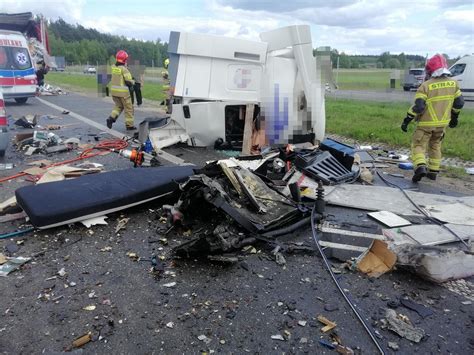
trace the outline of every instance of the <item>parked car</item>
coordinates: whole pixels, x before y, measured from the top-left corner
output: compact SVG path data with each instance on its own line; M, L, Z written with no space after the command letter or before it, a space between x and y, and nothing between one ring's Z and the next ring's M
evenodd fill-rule
M413 69L409 69L409 71L405 73L405 76L402 84L404 91L409 91L412 89L417 89L423 82L425 78L425 72L424 68L411 68Z
M0 157L3 157L7 148L9 141L8 126L5 107L5 103L3 97L2 91L0 89Z
M91 66L84 68L84 74L96 74L96 68Z
M474 55L469 55L459 59L453 66L452 65L449 69L453 76L458 82L462 93L465 98L474 99Z

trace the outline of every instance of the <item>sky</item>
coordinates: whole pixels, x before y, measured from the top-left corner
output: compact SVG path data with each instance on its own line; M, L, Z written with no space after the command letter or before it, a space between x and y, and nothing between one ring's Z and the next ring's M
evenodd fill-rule
M409 54L432 55L436 53L445 53L452 57L474 53L474 0L264 0L177 0L173 1L149 0L125 1L119 0L0 0L0 13L9 13L30 11L50 19L63 18L66 22L96 29L100 31L138 39L168 41L170 31L181 31L213 34L259 41L259 33L290 25L306 24L311 27L313 47L330 46L348 54L368 54L377 55L387 51L396 54L403 52Z

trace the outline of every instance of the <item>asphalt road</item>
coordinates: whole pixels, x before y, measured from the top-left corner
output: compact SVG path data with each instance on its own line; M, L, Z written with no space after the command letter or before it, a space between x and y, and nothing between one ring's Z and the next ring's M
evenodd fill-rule
M170 248L190 239L186 231L176 229L163 236L160 209L163 202L155 202L107 216L108 225L87 228L79 224L34 232L19 238L0 240L0 249L20 248L12 255L34 257L24 268L2 279L0 303L0 354L56 353L69 349L73 340L91 331L93 341L83 346L84 354L223 353L253 353L257 354L296 353L328 354L335 352L322 346L320 340L330 341L329 335L321 332L321 324L315 319L320 314L337 323L336 331L343 344L362 354L376 353L375 347L338 292L318 256L314 253L285 255L286 266L276 265L269 248L263 244L255 244L256 253L240 252L237 264L225 265L200 259L172 260L168 255ZM425 353L464 354L474 351L473 307L461 296L401 270L388 273L376 279L343 268L336 259L331 264L342 271L337 277L369 324L377 331L377 338L388 353L394 352L387 347L389 342L396 343L401 354ZM40 124L70 125L56 132L63 138L77 137L84 143L93 143L111 137L105 127L91 126L71 115L75 113L103 125L111 109L111 102L107 99L72 94L66 96L42 97L46 101L66 109L71 113L65 114L35 99L23 106L9 103L7 107L12 135L24 129L12 126L13 118L26 114L56 115L53 119L41 119ZM414 325L424 329L427 335L419 344L412 343L383 328L382 320L388 302L396 300L404 294L435 311L432 316L423 319L416 312L400 307L396 311L407 316ZM331 223L366 232L379 233L382 227L368 218L364 211L341 208L327 208ZM0 171L0 177L23 170L27 162L45 158L57 161L77 156L77 152L60 153L50 157L38 156L26 157L11 146L2 162L15 162L15 171ZM211 150L176 147L167 151L184 160L198 164L218 155ZM104 164L105 170L130 169L131 163L113 153L93 160ZM4 199L13 195L15 189L32 183L21 179L1 185L0 196ZM311 246L312 242L309 229L304 229L285 238ZM163 273L158 277L150 272L152 255L162 256ZM0 235L27 226L23 221L0 223ZM137 110L137 121L156 112L153 108ZM130 219L123 230L115 231L118 221L125 217ZM131 251L145 260L134 261L126 255ZM120 133L126 133L122 121L113 126ZM201 227L197 222L191 229L191 234ZM60 276L57 272L63 268L67 274ZM283 340L271 339L280 334ZM176 282L174 287L164 286Z

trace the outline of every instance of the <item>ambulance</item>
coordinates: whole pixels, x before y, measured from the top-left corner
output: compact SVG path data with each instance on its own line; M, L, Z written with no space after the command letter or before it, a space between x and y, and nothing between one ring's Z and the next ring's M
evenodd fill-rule
M37 80L35 70L35 66L32 61L25 36L20 32L5 30L0 30L0 89L3 93L4 99L13 99L20 104L26 103L29 97L35 97L37 92Z

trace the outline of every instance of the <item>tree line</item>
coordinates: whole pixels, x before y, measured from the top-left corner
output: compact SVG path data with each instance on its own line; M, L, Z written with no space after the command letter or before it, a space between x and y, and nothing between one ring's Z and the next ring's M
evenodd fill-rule
M84 27L80 25L72 25L67 23L61 19L48 22L48 31L51 54L53 56L64 56L66 61L70 65L79 65L90 64L92 65L110 63L118 50L122 49L127 51L133 61L138 60L142 65L159 67L163 66L163 61L168 57L167 50L167 42L162 42L159 38L155 41L145 41L134 39L130 39L120 36L102 33L94 29Z
M64 56L66 61L70 65L101 64L110 63L118 50L123 49L127 51L133 61L137 60L143 65L161 67L168 56L167 50L168 44L158 39L154 41L145 41L134 39L127 39L126 37L102 33L94 29L86 28L79 24L73 25L67 23L62 19L48 22L48 30L51 52L52 56ZM330 55L333 68L379 68L404 69L416 67L423 67L425 63L425 57L418 55L412 55L403 53L393 54L386 52L379 55L349 55L332 48ZM446 55L450 64L454 63L458 58L450 58Z
M380 68L401 69L405 69L419 67L424 67L426 59L424 56L418 55L412 55L403 53L397 54L392 54L389 52L385 52L379 55L348 55L343 52L340 52L336 49L332 49L330 55L333 68L337 68L338 64L340 68ZM457 61L460 57L450 59L448 55L444 54L450 65Z

